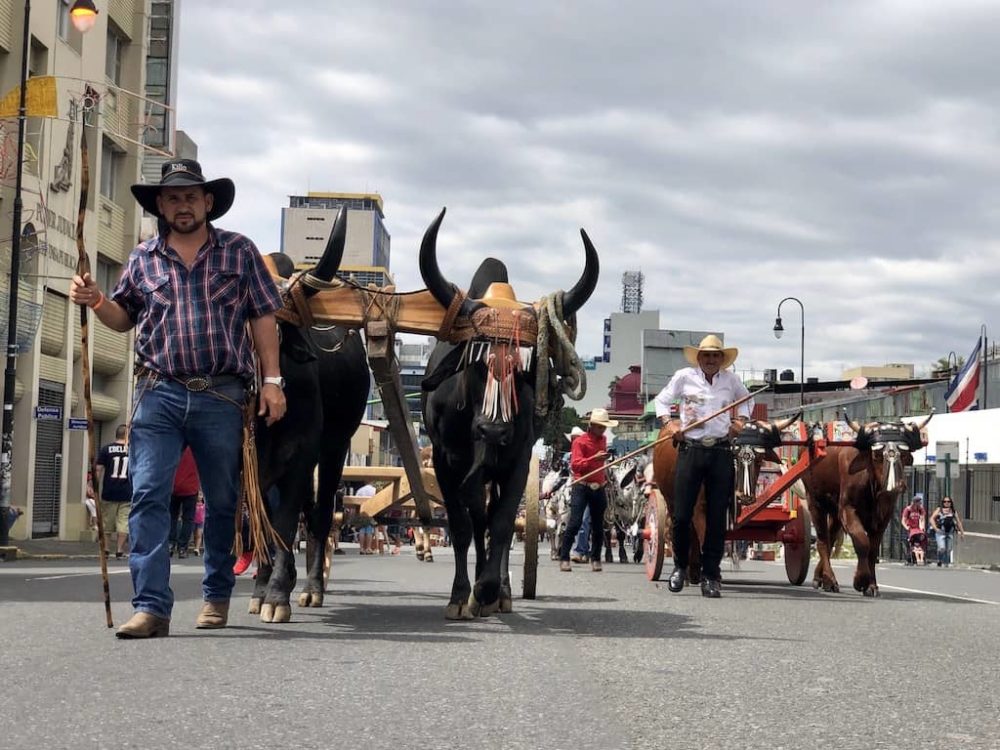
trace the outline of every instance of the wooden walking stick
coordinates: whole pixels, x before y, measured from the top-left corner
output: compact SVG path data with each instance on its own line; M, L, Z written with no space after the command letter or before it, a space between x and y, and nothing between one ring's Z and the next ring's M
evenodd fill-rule
M96 451L92 401L92 388L89 349L89 318L86 305L80 305L81 349L81 364L83 384L83 396L88 427L87 432L88 447L87 452L89 474L96 490ZM76 242L78 253L77 275L82 276L90 272L91 268L84 241L84 224L88 200L90 179L88 150L86 136L86 126L81 117L81 187L76 236ZM107 627L113 628L107 558L107 546L99 496L94 498L97 506L96 514L100 562Z
M669 439L677 438L686 432L699 426L744 403L769 388L771 386L763 386L713 413L693 423L680 431L659 438L644 445L639 448L616 459L572 481L566 486L570 487L585 480L589 477L599 473L631 457L643 452L656 445Z

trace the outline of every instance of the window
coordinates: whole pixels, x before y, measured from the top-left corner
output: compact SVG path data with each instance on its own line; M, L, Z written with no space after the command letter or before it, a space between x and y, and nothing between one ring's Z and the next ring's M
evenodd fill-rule
M107 33L106 70L106 76L115 86L120 86L124 55L127 42L121 34L109 24Z
M103 139L101 153L101 184L100 189L101 195L112 201L116 200L118 182L124 156L121 152L116 149L108 139Z
M95 280L100 288L110 295L110 293L117 284L123 266L98 255Z
M65 41L69 41L70 33L73 29L70 17L70 11L72 0L59 0L58 15L58 34L59 38Z

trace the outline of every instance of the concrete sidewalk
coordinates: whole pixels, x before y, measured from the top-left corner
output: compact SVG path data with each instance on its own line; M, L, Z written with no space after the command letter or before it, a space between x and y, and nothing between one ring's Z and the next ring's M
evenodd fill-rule
M55 538L43 538L28 540L10 540L9 546L0 548L0 560L11 561L21 559L99 559L98 543L94 541L68 541Z

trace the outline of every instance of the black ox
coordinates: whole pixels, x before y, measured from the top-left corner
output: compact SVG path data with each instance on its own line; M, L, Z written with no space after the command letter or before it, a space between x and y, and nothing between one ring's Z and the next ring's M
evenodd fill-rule
M460 344L439 343L433 350L427 368L422 401L424 420L433 447L433 463L445 505L453 543L456 569L446 619L469 619L511 609L511 592L506 563L517 510L527 482L531 450L541 426L535 415L535 374L537 358L532 348L525 352L517 336L484 335L490 321L502 320L528 329L537 318L534 308L503 297L496 285L509 293L507 268L499 261L489 258L480 265L458 312L459 319L470 319L478 335ZM444 210L424 233L419 262L423 283L443 307L449 309L460 291L441 274L436 257L436 240ZM586 233L581 230L586 256L585 271L574 287L562 297L562 319L571 321L596 287L599 270L598 256ZM466 565L470 541L476 544L475 584L471 586Z
M272 488L278 488L279 500L271 510L271 523L287 548L274 550L273 563L260 565L249 610L266 622L286 622L290 620L290 595L296 584L296 568L292 548L301 512L304 516L312 554L307 560L306 581L299 599L299 606L321 607L324 599L324 559L331 527L335 493L340 483L350 440L363 418L370 382L365 350L358 332L334 326L298 325L283 320L279 324L281 372L286 381L287 412L283 419L268 427L260 421L257 428L259 482L265 498ZM340 210L323 256L310 275L324 282L332 281L342 259L346 230L346 211ZM277 252L268 256L280 276L289 280L294 269L291 259ZM296 278L307 299L317 290ZM318 464L318 484L313 489Z

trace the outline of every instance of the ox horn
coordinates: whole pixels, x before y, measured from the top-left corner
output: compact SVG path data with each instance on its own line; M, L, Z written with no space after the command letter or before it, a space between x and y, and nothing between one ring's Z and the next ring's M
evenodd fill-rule
M567 319L578 311L590 297L596 287L599 275L599 261L597 252L585 230L581 228L580 232L584 246L586 258L585 268L580 280L563 296L563 317Z
M440 213L427 229L422 240L419 255L419 269L423 280L428 290L441 306L448 310L457 291L457 287L443 277L436 259L436 244L438 232L446 212L444 207Z
M342 206L339 210L322 256L317 264L308 274L324 282L331 282L339 268L343 256L345 245L347 221L347 210ZM317 289L305 284L303 290L306 296L311 296L316 293Z
M931 412L919 425L915 425L918 431L922 431L926 426L934 415L933 409Z
M774 425L778 432L780 432L784 430L792 424L801 419L803 415L802 410L800 412L785 420L779 422L775 422Z
M859 423L854 421L850 419L848 414L845 409L844 416L844 420L851 428L855 433L859 433L862 431L862 427Z

